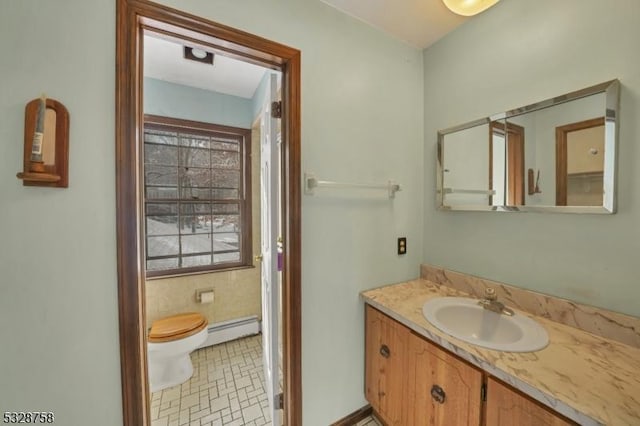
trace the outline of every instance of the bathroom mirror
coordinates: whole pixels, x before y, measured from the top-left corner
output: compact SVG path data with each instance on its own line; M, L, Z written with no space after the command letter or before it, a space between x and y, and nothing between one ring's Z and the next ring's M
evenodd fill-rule
M443 130L438 132L437 205L443 210L518 212L527 211L571 213L615 213L615 177L618 124L619 80L613 80L547 100Z

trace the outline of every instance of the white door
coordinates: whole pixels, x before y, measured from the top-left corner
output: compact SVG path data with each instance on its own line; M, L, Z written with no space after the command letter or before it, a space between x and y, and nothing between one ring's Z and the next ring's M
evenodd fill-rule
M278 200L279 164L278 157L277 136L278 132L277 119L272 118L271 109L272 102L276 102L277 86L277 75L271 74L261 120L261 161L261 222L262 288L262 319L263 359L266 389L268 397L271 418L274 425L281 425L280 412L275 405L276 399L279 392L279 324L278 319L279 313L280 291L277 255L277 244L279 209Z

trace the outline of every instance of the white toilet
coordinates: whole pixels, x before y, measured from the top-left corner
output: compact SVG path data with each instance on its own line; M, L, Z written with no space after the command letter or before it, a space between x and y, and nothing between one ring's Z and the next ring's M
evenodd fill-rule
M148 371L150 391L155 392L184 383L193 375L193 366L189 355L207 339L207 327L208 323L205 317L198 313L186 313L160 319L153 322L148 337Z

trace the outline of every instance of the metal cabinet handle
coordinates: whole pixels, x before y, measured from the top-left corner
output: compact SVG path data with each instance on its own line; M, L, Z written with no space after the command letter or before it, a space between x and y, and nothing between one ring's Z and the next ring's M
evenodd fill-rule
M390 350L388 346L386 345L382 345L380 348L380 355L381 355L385 358L389 358L390 354Z
M445 403L446 395L444 391L441 387L437 385L433 385L431 389L431 395L434 400L435 401L441 404Z

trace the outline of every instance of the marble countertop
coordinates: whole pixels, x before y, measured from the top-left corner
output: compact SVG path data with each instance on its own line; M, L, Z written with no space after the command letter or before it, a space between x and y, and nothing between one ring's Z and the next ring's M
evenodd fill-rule
M600 337L590 333L517 310L521 314L535 319L548 331L550 343L546 348L536 352L526 353L499 352L469 344L446 334L432 326L422 315L422 306L429 299L444 296L454 296L469 297L466 293L422 279L410 281L361 292L361 296L366 302L425 337L532 397L547 406L582 425L640 425L640 349Z

